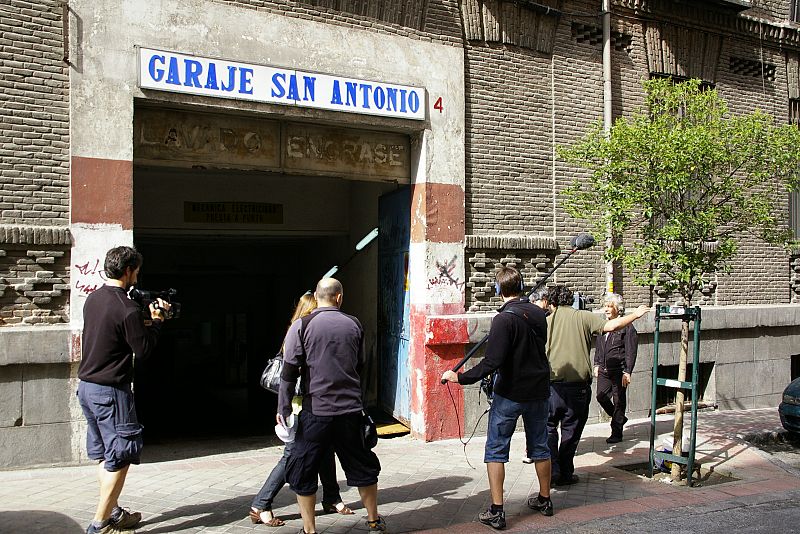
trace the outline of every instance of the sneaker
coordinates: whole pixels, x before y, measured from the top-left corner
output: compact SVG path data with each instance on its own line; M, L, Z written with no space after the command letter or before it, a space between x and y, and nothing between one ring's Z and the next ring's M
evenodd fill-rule
M622 437L617 435L612 435L605 440L607 444L614 444L622 442Z
M103 528L97 529L91 525L86 529L86 534L135 534L135 530L129 529L121 529L110 523Z
M506 526L505 514L504 511L492 512L490 509L486 511L479 514L478 518L481 523L489 526L496 529L504 529Z
M373 521L369 520L366 521L368 528L369 532L388 532L386 523L383 517L379 515L377 519Z
M120 507L116 507L112 512L110 519L110 524L121 530L129 530L134 528L140 523L142 516L140 512L132 512Z
M527 506L532 509L538 511L543 515L548 516L553 516L553 507L552 500L548 497L543 503L538 496L529 498L527 502Z

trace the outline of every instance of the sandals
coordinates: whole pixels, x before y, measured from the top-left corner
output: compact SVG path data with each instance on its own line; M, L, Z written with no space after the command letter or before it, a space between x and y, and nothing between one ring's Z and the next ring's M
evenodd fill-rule
M285 525L284 521L274 516L271 510L259 510L252 507L249 512L249 516L253 524L263 524L269 527L279 527Z
M328 513L337 513L341 515L353 515L354 513L351 509L342 502L337 502L339 503L333 504L322 503L323 512Z

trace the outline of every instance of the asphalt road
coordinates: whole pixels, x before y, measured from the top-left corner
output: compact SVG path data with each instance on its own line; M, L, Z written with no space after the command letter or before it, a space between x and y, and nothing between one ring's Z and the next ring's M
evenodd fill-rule
M643 514L632 514L551 529L535 529L539 533L610 534L624 533L695 534L768 533L800 533L800 491L779 494L748 496L736 500L715 503L704 506L690 506Z
M679 534L784 533L800 533L800 490L778 494L757 495L701 506L688 506L643 514L631 514L550 529L536 529L537 533L601 534L636 533ZM742 436L746 440L757 447L762 455L796 476L800 476L800 437L783 432Z

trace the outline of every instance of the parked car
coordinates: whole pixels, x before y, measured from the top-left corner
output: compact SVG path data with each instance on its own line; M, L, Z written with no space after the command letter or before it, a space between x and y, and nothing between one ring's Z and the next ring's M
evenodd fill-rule
M781 421L783 426L788 432L800 434L800 377L790 383L785 389L783 393L782 402L779 406L779 412Z

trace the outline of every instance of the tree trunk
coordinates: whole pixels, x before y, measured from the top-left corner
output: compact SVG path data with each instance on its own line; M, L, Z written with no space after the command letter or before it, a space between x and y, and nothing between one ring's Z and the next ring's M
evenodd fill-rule
M676 395L676 406L674 422L673 439L673 454L680 457L682 453L682 441L684 414L684 405L685 395L683 389L678 389ZM688 318L682 321L681 336L681 343L678 374L678 380L682 382L686 380L686 375L688 356L689 324ZM671 469L671 481L676 482L681 479L681 465L673 461Z

